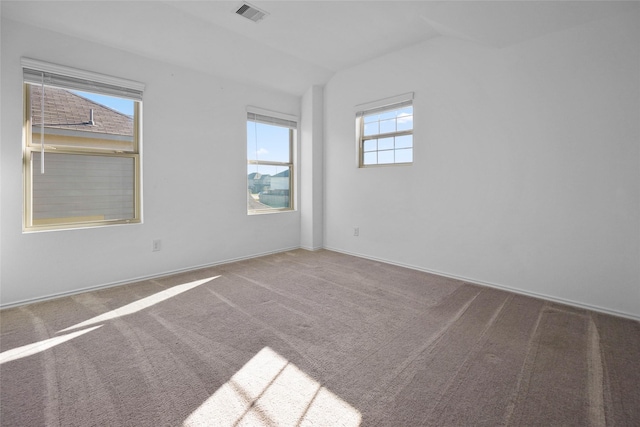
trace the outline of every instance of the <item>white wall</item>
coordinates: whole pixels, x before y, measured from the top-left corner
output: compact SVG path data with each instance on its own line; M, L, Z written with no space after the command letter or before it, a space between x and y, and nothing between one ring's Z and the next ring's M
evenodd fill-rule
M308 89L302 98L301 107L302 112L301 119L301 160L300 164L301 174L300 196L301 216L301 247L310 250L322 249L323 243L323 130L324 122L323 117L324 113L323 102L323 87L316 85Z
M500 50L444 37L415 45L336 74L325 88L325 247L472 280L640 318L640 88L640 17L636 13L576 27ZM410 91L415 91L414 165L357 169L353 106ZM354 226L360 227L360 237L353 237Z
M79 39L3 20L2 25L1 176L2 188L0 236L2 258L1 301L4 305L213 263L300 246L300 216L298 211L278 214L246 216L246 106L250 105L294 115L300 115L300 98L258 89L158 62ZM124 226L22 234L22 168L21 164L22 92L21 56L145 82L143 156L144 224ZM151 252L153 239L162 239L162 251Z

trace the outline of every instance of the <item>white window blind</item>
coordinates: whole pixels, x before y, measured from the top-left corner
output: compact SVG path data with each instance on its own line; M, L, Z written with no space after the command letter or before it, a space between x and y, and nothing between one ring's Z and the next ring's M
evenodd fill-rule
M290 129L297 129L298 118L296 116L265 110L255 107L247 107L247 119L259 123L270 125L286 127Z
M81 70L26 58L22 58L23 78L25 83L37 84L41 84L43 80L45 85L97 93L141 101L144 88L144 84L129 80Z
M397 103L362 111L357 112L357 117L362 117L360 116L375 114L395 109L400 109L404 107L412 106L413 101L405 101L403 102Z
M54 221L59 223L97 221L129 220L135 216L135 192L133 184L136 171L135 159L131 157L121 157L71 154L47 153L47 172L41 175L36 169L32 174L33 186L33 225L43 225ZM40 160L41 152L33 152L31 161L37 165Z
M356 117L360 117L366 114L373 114L391 109L399 109L406 106L410 106L413 104L414 92L404 94L400 95L366 103L355 106Z

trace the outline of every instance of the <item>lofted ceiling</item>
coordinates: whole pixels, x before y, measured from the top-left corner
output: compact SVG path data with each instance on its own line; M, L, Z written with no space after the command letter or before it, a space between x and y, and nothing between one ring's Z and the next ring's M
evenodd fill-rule
M2 17L103 44L144 56L253 85L301 95L312 85L326 83L335 72L409 45L442 36L459 38L494 48L502 48L553 32L562 30L591 21L627 12L639 6L637 2L591 1L301 1L272 1L252 0L248 2L267 12L268 16L257 24L235 14L243 1L20 1L2 0L1 6Z

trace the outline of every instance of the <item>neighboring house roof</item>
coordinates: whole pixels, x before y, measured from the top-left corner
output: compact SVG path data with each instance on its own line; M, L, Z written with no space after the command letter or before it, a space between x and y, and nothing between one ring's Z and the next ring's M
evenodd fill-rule
M259 183L263 185L268 185L271 179L271 175L267 174L263 174L258 172L253 172L248 175L248 179L254 181L254 183Z
M129 136L133 136L133 118L129 116L78 95L68 90L45 86L45 128L63 129L106 134ZM30 85L32 93L31 98L32 126L38 126L42 123L41 116L41 87L37 85ZM90 110L93 110L93 125L89 124L90 116Z
M289 169L287 169L275 175L272 176L274 177L289 177Z

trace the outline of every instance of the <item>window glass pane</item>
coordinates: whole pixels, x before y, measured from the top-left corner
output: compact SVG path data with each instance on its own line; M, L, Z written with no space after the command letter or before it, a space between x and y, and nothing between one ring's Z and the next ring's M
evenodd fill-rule
M379 121L379 115L377 114L371 114L369 115L365 115L364 118L364 123L368 123L375 122Z
M377 164L377 152L370 152L368 153L364 153L363 159L363 163L366 165Z
M105 106L129 117L133 117L134 111L134 101L130 99L115 97L116 96L105 95L76 90L71 90L72 93L90 100L102 106Z
M403 149L395 150L395 162L398 163L408 163L413 161L413 157L412 156L413 151L410 147L409 149Z
M33 191L32 208L33 225L40 225L112 220L125 220L135 218L135 158L78 154L45 153L45 174L40 173L41 152L32 152L32 185Z
M248 209L255 211L290 207L290 181L291 167L287 166L261 165L249 165L248 184Z
M394 119L396 116L396 110L392 110L390 111L386 111L379 114L379 120L381 121L385 120Z
M379 130L379 122L375 122L369 123L365 123L364 128L364 136L376 135L380 133Z
M290 129L285 127L265 124L252 121L247 121L247 156L248 160L259 161L270 161L290 163Z
M394 117L393 119L381 121L380 124L380 132L381 134L394 132L396 131L396 120Z
M394 139L393 137L390 137L386 138L382 138L378 140L378 149L380 150L384 150L393 149L394 147Z
M399 131L403 131L412 130L413 128L413 116L411 115L400 115L397 119L397 130Z
M136 152L134 137L134 107L136 102L128 99L60 88L45 86L44 91L44 141L46 145L58 147L99 149L113 151ZM39 145L43 122L42 111L42 86L28 84L30 96L32 133L31 145Z
M373 139L371 140L365 140L363 143L363 149L365 152L378 150L377 149L377 141L379 140Z
M385 151L379 151L378 154L378 163L381 164L385 164L394 163L394 150L389 150Z
M395 137L395 148L407 148L412 147L412 135L403 135L405 136L401 136Z
M408 106L408 107L401 108L396 110L395 111L397 117L409 115L413 115L413 108L412 106Z

